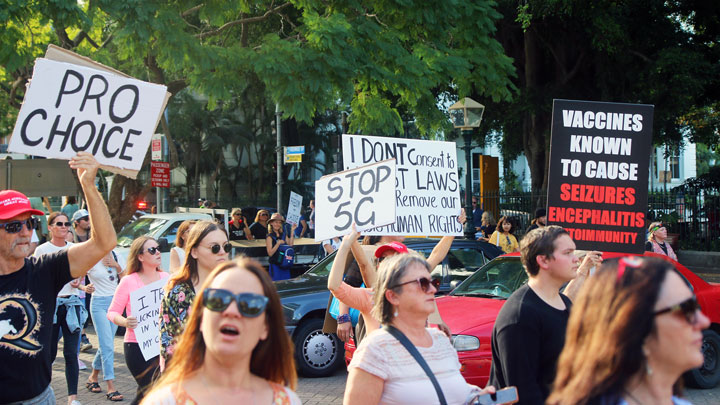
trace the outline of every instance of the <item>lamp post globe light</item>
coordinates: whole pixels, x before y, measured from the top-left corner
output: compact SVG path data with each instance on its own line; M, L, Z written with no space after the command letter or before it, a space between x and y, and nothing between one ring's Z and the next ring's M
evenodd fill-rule
M484 113L485 106L470 98L465 97L449 107L449 111L454 127L460 129L464 139L464 146L461 148L465 151L466 171L465 204L466 215L467 219L464 228L464 232L467 239L474 239L475 231L472 204L472 175L471 152L472 147L471 142L472 133L474 129L479 127Z

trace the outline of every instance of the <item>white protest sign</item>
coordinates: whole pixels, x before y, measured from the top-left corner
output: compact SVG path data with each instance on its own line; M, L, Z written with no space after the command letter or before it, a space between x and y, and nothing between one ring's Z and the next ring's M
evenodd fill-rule
M51 158L69 159L81 151L87 151L93 154L100 164L136 171L140 169L165 102L166 87L78 65L41 58L37 58L33 75L17 120L9 146L9 151Z
M300 212L302 204L302 196L296 193L291 191L290 194L289 204L287 212L287 216L286 221L291 224L299 225L300 217Z
M315 240L320 241L347 234L355 222L357 230L361 231L389 224L395 221L395 207L394 203L396 168L395 161L391 159L322 177L315 182L316 211L315 222Z
M462 235L463 227L457 220L461 210L457 169L456 144L451 142L368 136L344 134L342 138L343 162L346 169L388 159L395 159L397 166L396 174L397 178L394 202L397 217L394 224L377 228L363 233L370 235L429 235L438 236L453 235L458 236Z
M159 320L164 287L169 278L163 278L130 293L131 314L137 319L138 324L134 331L139 346L146 362L160 354L159 325Z

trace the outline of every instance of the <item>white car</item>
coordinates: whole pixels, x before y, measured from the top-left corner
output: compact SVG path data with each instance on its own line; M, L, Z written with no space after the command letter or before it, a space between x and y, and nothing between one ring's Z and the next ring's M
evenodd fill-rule
M181 223L186 220L212 220L212 216L207 214L199 213L168 213L164 214L150 214L142 216L135 221L125 226L117 235L117 247L115 251L127 260L130 246L135 238L142 236L151 236L160 243L162 260L161 268L165 271L169 271L170 250L175 241L177 230Z

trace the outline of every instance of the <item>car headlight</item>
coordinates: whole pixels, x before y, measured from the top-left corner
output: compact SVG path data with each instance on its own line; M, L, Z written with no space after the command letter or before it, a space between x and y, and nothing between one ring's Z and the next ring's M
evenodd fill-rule
M479 339L477 337L468 335L454 335L452 339L453 346L457 352L475 350L479 349L480 345Z

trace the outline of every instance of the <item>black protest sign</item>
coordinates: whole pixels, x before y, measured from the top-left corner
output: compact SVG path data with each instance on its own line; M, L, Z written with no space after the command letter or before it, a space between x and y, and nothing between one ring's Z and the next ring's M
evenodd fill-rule
M645 236L645 219L647 208L649 154L652 142L653 106L649 105L563 100L554 100L548 188L548 223L562 226L568 231L579 249L631 253L640 253L644 250Z

